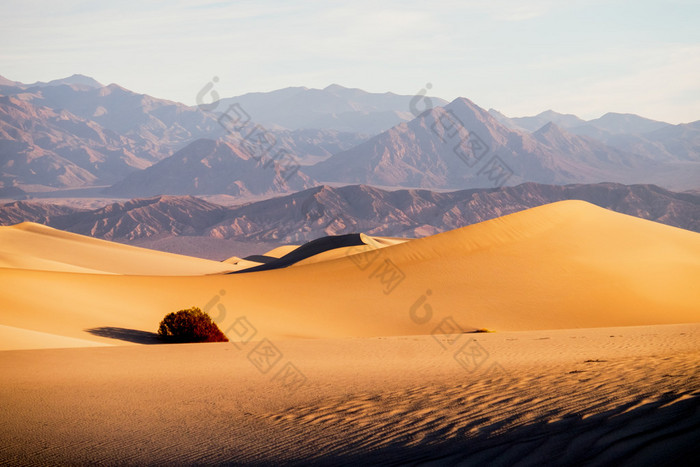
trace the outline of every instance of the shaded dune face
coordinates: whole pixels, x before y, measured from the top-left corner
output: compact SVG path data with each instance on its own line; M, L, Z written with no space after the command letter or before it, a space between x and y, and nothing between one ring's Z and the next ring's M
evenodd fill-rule
M240 271L233 272L235 273L252 272L276 269L287 267L306 259L320 254L340 248L344 248L365 245L360 234L345 234L347 235L330 236L321 238L307 243L279 258L270 257L268 256L258 257L264 264ZM252 258L248 257L244 259L256 261Z
M483 328L499 331L686 323L699 321L700 234L608 211L581 201L562 201L428 237L413 240L372 237L361 234L323 238L299 247L270 252L268 262L216 262L140 249L71 234L31 224L0 228L1 294L5 308L0 325L110 345L115 340L84 330L109 327L151 332L166 313L193 306L206 307L221 329L235 341L235 321L244 315L261 335L271 338L330 338L429 334L447 321L457 333ZM244 269L246 274L224 274Z

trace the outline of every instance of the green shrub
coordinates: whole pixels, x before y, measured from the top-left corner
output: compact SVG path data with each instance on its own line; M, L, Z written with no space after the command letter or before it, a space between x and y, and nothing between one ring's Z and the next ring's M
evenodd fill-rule
M170 313L161 321L158 331L159 336L167 341L180 343L191 342L228 342L228 339L212 320L210 316L197 307L192 308Z

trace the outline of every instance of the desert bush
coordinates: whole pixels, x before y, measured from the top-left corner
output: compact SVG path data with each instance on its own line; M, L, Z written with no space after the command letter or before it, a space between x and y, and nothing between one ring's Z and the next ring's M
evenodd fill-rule
M169 313L161 322L158 329L159 336L167 341L180 343L191 342L229 342L226 337L216 324L212 320L210 316L197 307L193 307L175 312Z

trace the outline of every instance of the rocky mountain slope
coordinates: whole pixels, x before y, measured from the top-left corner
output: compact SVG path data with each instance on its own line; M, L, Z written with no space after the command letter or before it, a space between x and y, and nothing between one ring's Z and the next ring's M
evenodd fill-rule
M200 138L238 140L247 137L255 122L244 127L232 129L220 123L221 113L203 111L197 108L132 92L115 84L104 86L91 78L75 74L71 77L45 83L23 84L4 79L0 83L0 190L8 196L22 196L22 191L41 191L63 188L111 185L170 156ZM263 128L267 138L275 141L275 150L282 149L301 164L312 164L358 144L366 139L367 135L324 129L304 129L294 130ZM192 176L185 184L195 183ZM141 196L135 191L130 196Z
M525 182L552 184L614 182L625 183L651 183L677 190L697 189L700 178L700 123L672 125L629 114L611 114L586 122L573 115L547 111L533 117L509 118L493 110L488 112L467 99L461 97L448 104L437 98L371 93L334 84L323 89L290 88L264 93L252 93L219 101L210 111L133 92L114 84L105 86L87 76L75 75L67 78L30 84L0 78L0 196L15 199L41 192L74 188L114 186L110 191L126 198L166 194L195 194L262 195L285 194L313 186L314 182L444 190L512 186ZM243 148L279 159L264 168L281 166L285 172L280 179L279 167L269 172L240 161ZM221 140L220 150L228 146L237 148L217 162L204 152L201 140ZM300 168L298 180L287 177L291 166ZM235 104L236 120L231 124L230 106ZM261 147L250 149L251 143L263 141Z
M616 149L594 140L569 133L553 124L543 127L541 132L534 134L511 129L501 124L490 114L467 99L459 98L445 107L434 108L408 123L402 124L374 137L354 148L340 153L308 169L308 173L318 180L348 183L361 183L382 186L416 187L433 189L487 187L518 184L524 181L560 184L579 182L587 183L607 181L625 182L651 170L655 165L654 161Z
M270 244L304 242L323 236L359 232L376 235L418 237L449 230L537 206L567 199L579 199L619 212L694 231L700 232L700 194L671 192L652 185L624 185L611 183L558 186L527 183L518 186L495 189L480 189L441 193L425 190L404 190L388 191L362 185L339 187L319 186L290 195L233 207L221 206L189 196L162 196L117 203L95 210L84 210L44 204L33 201L20 201L0 206L0 224L9 225L24 221L31 221L95 237L127 242L146 239L186 235Z
M415 96L399 95L392 93L371 93L358 89L346 88L335 83L323 89L312 89L304 87L292 87L269 92L250 93L230 98L222 99L219 103L222 108L234 103L240 104L253 120L271 128L300 129L324 129L375 135L403 122L409 121L416 116L411 103ZM431 96L433 106L442 106L448 103L442 99Z
M297 160L287 153L280 153L277 148L262 154L248 147L240 141L234 143L223 140L200 139L190 144L173 155L142 171L135 173L106 190L108 194L128 197L139 196L152 196L162 194L211 194L224 193L241 196L282 193L296 191L310 187L315 184L302 170Z

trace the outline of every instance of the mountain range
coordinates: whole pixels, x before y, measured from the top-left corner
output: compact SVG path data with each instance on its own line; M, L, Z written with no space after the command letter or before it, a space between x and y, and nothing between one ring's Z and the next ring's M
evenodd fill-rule
M292 87L264 93L259 92L246 94L221 100L217 103L223 108L235 103L241 105L254 121L271 128L298 129L325 129L374 135L415 117L411 102L415 96L398 95L390 92L384 93L369 93L359 89L346 88L335 83L323 89L312 89L304 87ZM432 105L441 106L446 105L448 101L435 97L430 97Z
M505 184L513 185L527 181L542 183L592 183L606 181L629 182L641 167L648 168L655 164L651 160L640 160L639 156L621 151L589 138L571 134L550 122L532 134L511 129L501 124L486 111L465 98L459 98L445 106L429 110L410 122L393 128L353 148L307 169L311 176L322 181L364 183L373 185L452 189L464 187L486 187ZM491 176L489 168L498 161L497 177Z
M260 157L241 144L233 144L223 140L200 139L192 143L182 150L145 170L135 173L106 190L107 194L127 196L150 196L160 194L210 194L223 193L239 196L282 193L309 188L315 185L308 176L301 171L298 162L290 158L277 160Z
M486 111L464 97L450 103L431 97L432 107L417 115L412 96L374 94L333 84L324 89L293 88L220 99L212 112L136 93L114 84L104 86L89 77L78 75L45 83L24 84L0 78L0 197L13 198L77 187L105 187L108 195L129 198L168 194L227 194L240 197L285 194L322 184L364 184L382 187L451 190L511 186L526 182L557 184L612 182L656 184L676 191L700 188L700 121L676 126L627 114L611 114L586 122L576 116L547 111L534 117L508 118L494 110ZM235 104L246 117L245 122L226 126L227 111Z
M223 206L190 196L161 196L115 203L98 209L89 210L29 201L17 201L0 206L0 225L10 225L25 221L37 222L56 228L94 237L130 243L145 239L179 236L196 236L259 243L298 243L329 235L363 232L373 235L407 237L421 237L461 227L552 202L575 199L584 200L611 210L685 229L700 232L700 194L676 193L651 185L624 185L610 183L560 186L526 183L513 187L440 192L410 189L388 191L364 185L354 185L341 187L319 186L292 194L238 206Z
M592 138L623 151L662 161L698 161L700 152L700 121L676 125L649 119L632 114L608 113L599 118L587 121L570 114L561 114L550 110L531 117L509 118L491 108L488 112L500 122L510 128L530 132L536 132L548 123L553 123L571 133Z
M22 196L24 192L39 192L67 188L111 185L122 180L130 174L145 169L202 138L240 140L245 136L224 128L218 121L220 114L132 92L114 84L103 86L81 74L64 79L27 85L4 79L0 80L0 188L5 196ZM329 130L304 129L297 130L265 129L276 143L275 149L284 149L302 164L325 159L366 139L366 135ZM189 150L197 150L196 144Z

